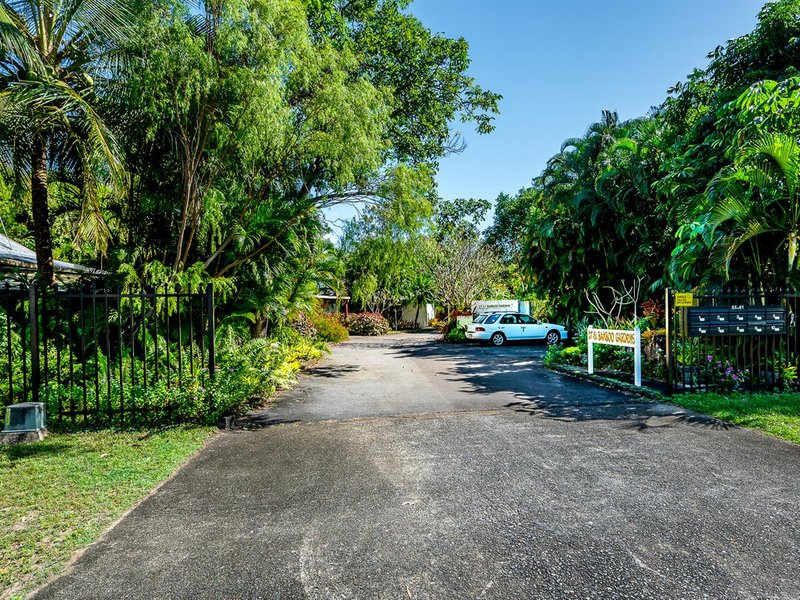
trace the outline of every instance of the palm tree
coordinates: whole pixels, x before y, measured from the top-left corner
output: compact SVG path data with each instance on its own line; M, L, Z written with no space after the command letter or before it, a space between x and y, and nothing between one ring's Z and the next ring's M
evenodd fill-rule
M108 88L122 64L118 49L133 36L134 0L0 0L0 132L0 163L30 189L32 221L40 278L50 285L54 284L51 228L48 206L48 167L56 166L69 172L79 180L80 197L84 208L78 232L93 237L99 246L106 234L97 205L96 183L100 177L108 176L113 184L121 180L120 154L114 137L98 111L98 92Z
M714 244L711 257L714 265L725 270L726 275L730 275L731 262L737 257L742 260L761 278L773 272L782 275L786 282L795 285L800 284L800 266L797 261L800 241L800 146L792 136L780 133L768 133L763 135L740 149L732 166L720 172L709 185L707 195L716 206L713 212L711 240Z

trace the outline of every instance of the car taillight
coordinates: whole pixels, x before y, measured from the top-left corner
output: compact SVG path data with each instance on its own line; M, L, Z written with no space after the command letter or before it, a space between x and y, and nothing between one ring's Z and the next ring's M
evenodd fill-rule
M475 331L476 330L478 332L482 332L486 331L485 328L481 327L476 327Z

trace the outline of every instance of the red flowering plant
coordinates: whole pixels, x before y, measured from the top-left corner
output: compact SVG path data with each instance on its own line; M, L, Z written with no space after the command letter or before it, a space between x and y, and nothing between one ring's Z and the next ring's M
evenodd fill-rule
M642 315L650 324L651 328L656 328L661 321L662 323L665 315L664 306L653 300L648 300L641 304Z
M358 313L350 315L345 321L344 324L352 335L378 336L388 333L391 329L389 322L380 313Z

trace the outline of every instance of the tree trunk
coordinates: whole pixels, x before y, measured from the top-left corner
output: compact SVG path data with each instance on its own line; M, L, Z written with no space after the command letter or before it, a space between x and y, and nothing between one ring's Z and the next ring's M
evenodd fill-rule
M35 241L38 273L42 282L51 287L55 286L55 277L52 250L52 236L49 215L47 181L47 151L45 142L40 138L34 142L32 153L32 173L31 178L33 230Z

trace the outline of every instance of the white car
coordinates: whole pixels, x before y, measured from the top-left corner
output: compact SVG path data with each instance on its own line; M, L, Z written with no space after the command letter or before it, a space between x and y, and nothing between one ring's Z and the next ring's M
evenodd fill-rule
M467 327L466 336L468 340L487 341L496 346L502 346L510 341L533 340L543 340L550 346L568 338L568 331L561 325L541 322L525 314L506 312L497 312L478 315L471 324Z

